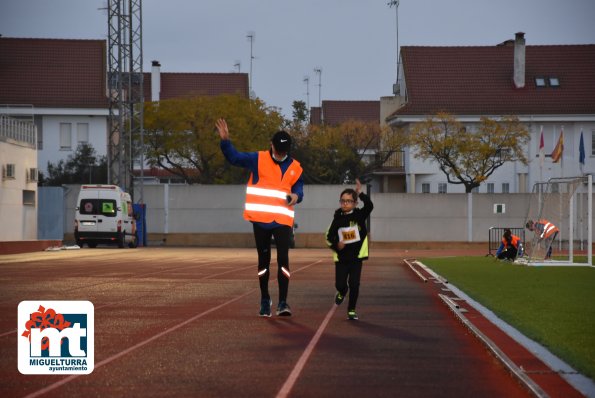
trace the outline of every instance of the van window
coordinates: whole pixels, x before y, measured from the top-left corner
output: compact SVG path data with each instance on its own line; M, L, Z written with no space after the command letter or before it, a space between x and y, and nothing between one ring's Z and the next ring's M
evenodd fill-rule
M80 214L85 215L103 215L109 217L115 217L117 213L116 201L111 199L83 199L80 203L79 210Z

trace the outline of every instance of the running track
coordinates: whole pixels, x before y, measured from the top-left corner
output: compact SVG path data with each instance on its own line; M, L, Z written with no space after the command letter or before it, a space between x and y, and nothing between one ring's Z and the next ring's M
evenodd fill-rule
M523 397L531 395L451 313L435 294L435 287L424 283L390 250L374 250L370 261L365 263L358 307L360 321L346 321L346 305L334 306L334 269L328 250L292 250L290 254L292 275L288 300L294 312L292 317L261 318L257 316L260 296L257 287L255 250L249 249L115 249L107 248L0 256L0 396L5 397L96 397L363 397ZM95 306L95 371L87 376L22 376L17 369L17 305L21 300L90 300ZM274 307L277 300L276 280L270 281Z

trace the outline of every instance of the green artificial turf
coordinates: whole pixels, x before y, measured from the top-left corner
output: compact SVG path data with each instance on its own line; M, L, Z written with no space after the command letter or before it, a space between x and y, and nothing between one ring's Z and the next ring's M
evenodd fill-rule
M524 266L497 260L492 257L453 257L421 259L421 261L471 297L494 312L503 320L516 328L528 337L538 342L587 377L595 380L595 268L587 267L576 267Z

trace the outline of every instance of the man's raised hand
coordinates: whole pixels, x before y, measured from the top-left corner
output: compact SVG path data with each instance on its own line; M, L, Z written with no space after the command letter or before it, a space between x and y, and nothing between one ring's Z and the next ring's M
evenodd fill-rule
M229 132L227 124L225 120L226 119L221 118L216 121L216 127L218 131L219 135L222 140L229 140Z

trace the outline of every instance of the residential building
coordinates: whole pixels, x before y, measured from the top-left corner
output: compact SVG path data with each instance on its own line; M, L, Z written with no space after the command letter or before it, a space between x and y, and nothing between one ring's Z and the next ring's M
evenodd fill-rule
M78 144L85 143L92 145L99 155L106 155L108 104L106 93L106 40L89 40L18 38L0 37L0 108L0 113L16 118L32 119L37 129L37 163L41 172L46 173L48 162L57 163L60 159L65 159L76 150Z
M105 40L89 40L0 37L0 114L33 121L37 129L38 164L40 172L46 173L48 162L56 163L72 154L80 143L90 144L99 156L106 156L109 131L109 106L107 94L107 44ZM159 61L153 61L152 71L144 74L144 94L146 102L185 96L236 94L248 97L248 75L244 73L161 73Z
M505 115L514 115L527 127L532 137L525 151L530 163L510 162L496 170L478 189L479 193L516 193L530 192L535 183L557 177L569 177L595 173L595 44L583 45L551 45L525 46L524 33L518 32L515 38L494 46L474 46L430 47L406 46L401 48L402 65L399 91L402 97L395 99L405 103L385 119L389 125L407 130L413 125L441 111L449 113L471 128L479 123L481 117L498 118ZM405 148L404 156L407 192L452 193L465 192L463 185L447 183L446 177L434 162L415 159L413 148ZM554 163L549 155L553 150L564 130L564 147L562 161ZM579 145L582 132L586 156L584 167L579 167ZM542 168L538 156L542 128L546 158Z

